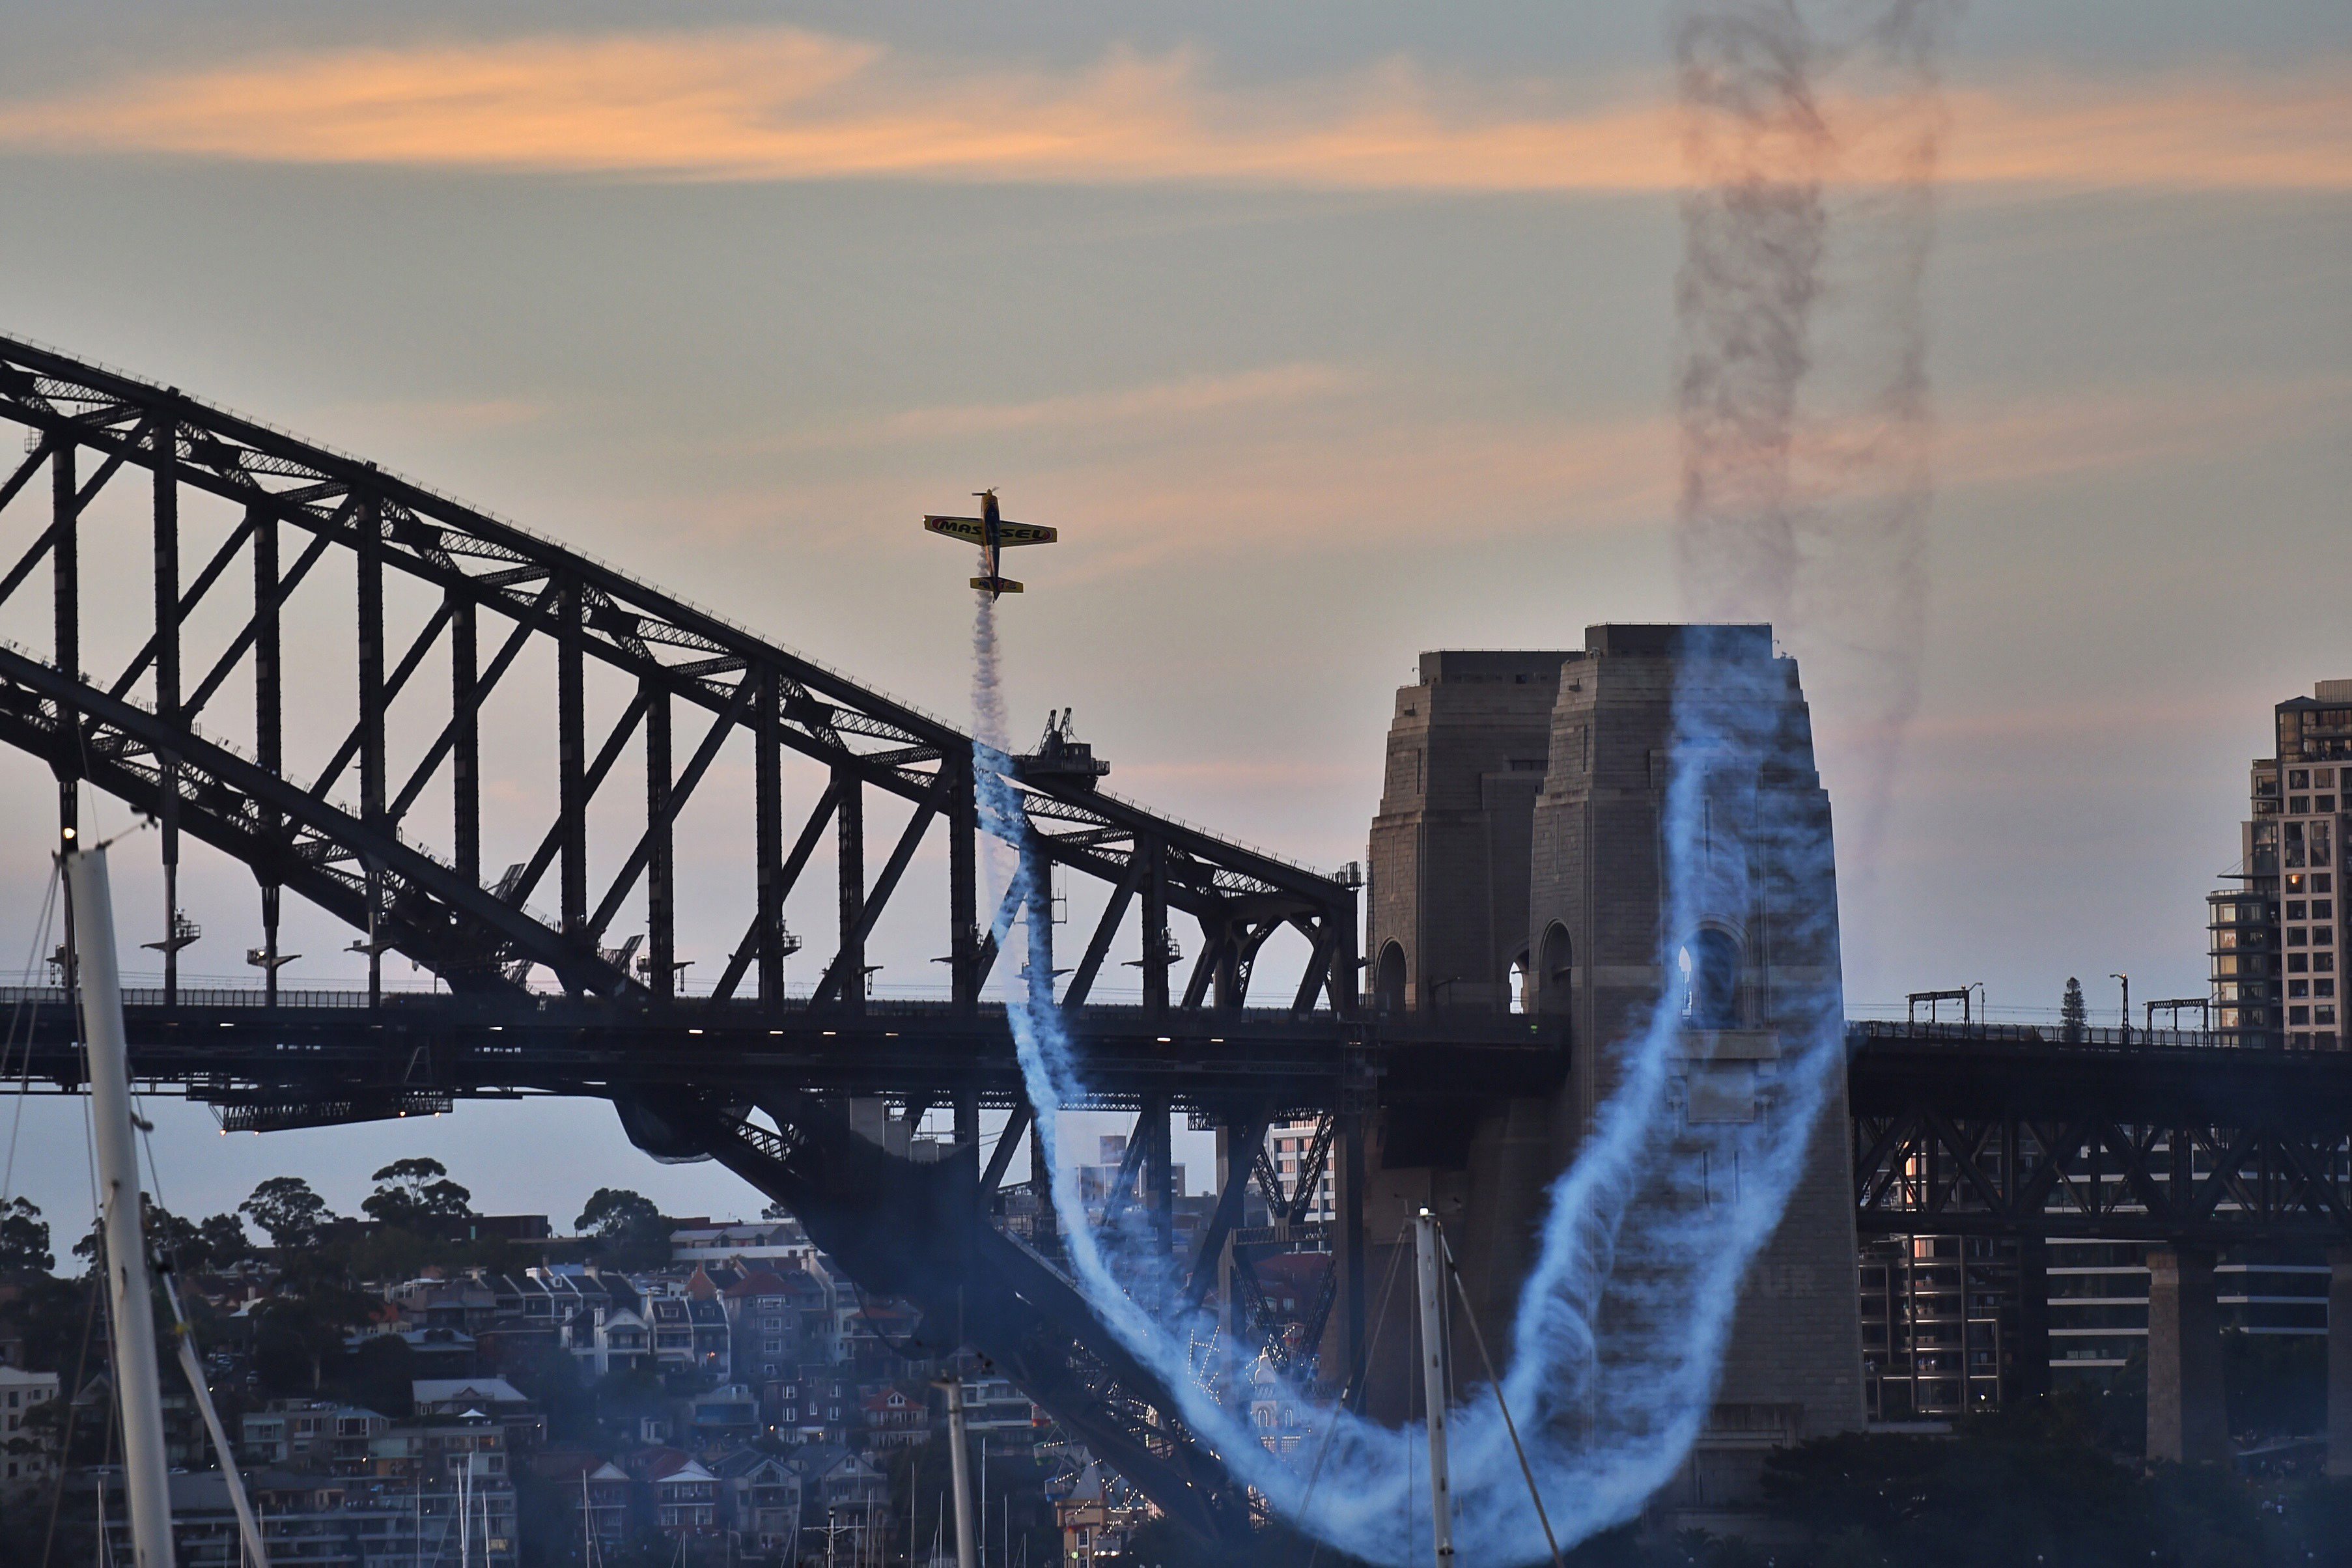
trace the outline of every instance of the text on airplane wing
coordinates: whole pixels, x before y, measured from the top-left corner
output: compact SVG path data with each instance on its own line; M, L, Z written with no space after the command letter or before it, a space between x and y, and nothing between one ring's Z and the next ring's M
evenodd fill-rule
M926 515L922 524L927 531L974 542L983 542L985 531L982 520L974 518L932 515Z
M1000 522L998 529L998 542L1003 547L1055 542L1057 539L1057 532L1054 528L1041 525L1029 525L1012 522Z

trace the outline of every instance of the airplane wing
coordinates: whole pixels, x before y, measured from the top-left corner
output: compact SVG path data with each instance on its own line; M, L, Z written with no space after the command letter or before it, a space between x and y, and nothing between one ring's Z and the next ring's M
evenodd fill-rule
M976 543L984 542L984 527L982 520L975 518L932 515L926 515L922 524L927 531Z
M1057 532L1054 528L1041 525L1029 525L1003 521L999 526L999 542L1001 546L1009 546L1051 543L1057 541Z

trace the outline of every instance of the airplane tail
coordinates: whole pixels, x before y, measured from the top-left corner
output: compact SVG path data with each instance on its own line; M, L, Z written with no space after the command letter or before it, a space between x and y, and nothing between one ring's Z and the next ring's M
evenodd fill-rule
M1000 576L992 575L970 579L970 584L973 589L989 593L995 597L1007 593L1022 593L1024 586L1019 582Z

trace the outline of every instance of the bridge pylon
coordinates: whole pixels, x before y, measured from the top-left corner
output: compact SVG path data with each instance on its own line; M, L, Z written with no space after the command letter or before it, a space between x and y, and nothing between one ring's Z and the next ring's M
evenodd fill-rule
M1369 1004L1375 1012L1513 1016L1565 1058L1559 1088L1433 1113L1391 1097L1373 1142L1364 1222L1375 1255L1422 1204L1446 1219L1478 1317L1511 1323L1552 1180L1576 1157L1661 999L1680 997L1684 1016L1668 1098L1682 1130L1661 1134L1696 1152L1712 1126L1772 1117L1781 1031L1819 1023L1780 1016L1791 993L1834 986L1838 963L1834 882L1826 848L1804 863L1758 865L1721 881L1731 901L1669 898L1662 826L1675 739L1675 700L1722 660L1727 690L1765 692L1756 724L1774 749L1760 774L1776 821L1803 823L1802 838L1827 847L1830 808L1813 769L1809 717L1792 661L1775 658L1767 628L1706 628L1703 651L1689 627L1611 625L1591 627L1577 651L1425 653L1419 683L1398 691L1385 791L1371 835ZM1748 1275L1707 1430L1660 1505L1697 1524L1754 1499L1762 1449L1863 1424L1863 1365L1843 1087L1823 1113L1789 1210ZM1704 908L1694 929L1677 934L1675 972L1660 963L1662 924L1676 906ZM1399 1368L1373 1380L1374 1408L1401 1413L1406 1388ZM1773 838L1724 819L1722 839L1769 860ZM1717 812L1757 811L1754 800L1713 802Z

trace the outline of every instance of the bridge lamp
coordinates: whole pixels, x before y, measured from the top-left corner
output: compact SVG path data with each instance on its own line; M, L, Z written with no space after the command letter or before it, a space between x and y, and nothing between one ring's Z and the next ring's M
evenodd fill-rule
M62 837L65 841L69 842L75 841L78 836L76 827L69 825L64 826L61 831Z

